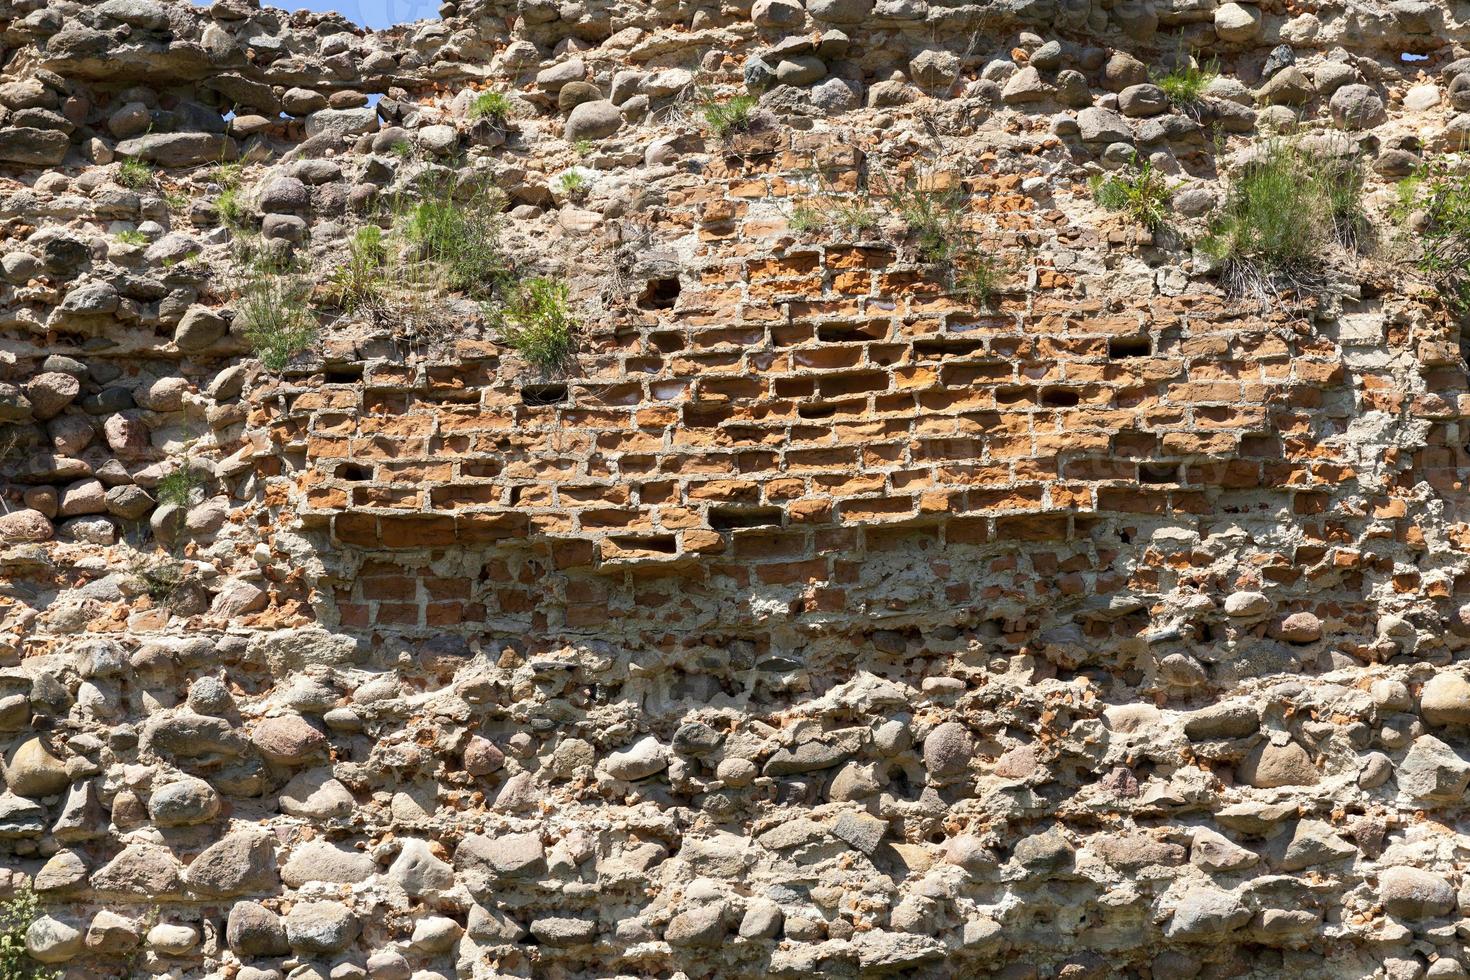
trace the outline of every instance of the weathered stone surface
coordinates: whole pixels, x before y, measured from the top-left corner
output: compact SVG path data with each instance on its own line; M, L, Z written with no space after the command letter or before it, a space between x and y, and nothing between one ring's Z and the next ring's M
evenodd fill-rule
M248 830L234 832L205 849L188 866L185 878L191 891L205 896L224 897L273 891L279 883L275 853L270 841L265 835Z
M622 118L618 107L606 100L591 100L577 105L568 116L563 131L564 138L569 142L576 142L586 140L599 140L611 136L621 128Z
M150 133L121 141L114 150L119 156L136 158L169 167L182 167L233 159L238 151L234 141L224 135L209 133Z
M227 920L226 939L231 950L239 957L283 955L290 949L284 926L276 914L257 902L249 901L237 901L231 907Z

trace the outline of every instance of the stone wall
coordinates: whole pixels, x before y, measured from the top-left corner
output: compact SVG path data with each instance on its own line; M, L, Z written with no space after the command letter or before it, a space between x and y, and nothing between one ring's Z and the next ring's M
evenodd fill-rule
M1414 266L1414 239L1391 214L1398 179L1454 153L1470 130L1470 69L1458 7L1426 3L1285 5L1146 0L949 6L914 0L762 0L733 4L445 3L443 21L366 34L340 19L220 2L0 2L0 448L1 887L41 901L26 946L68 977L351 978L902 976L1463 978L1470 896L1464 799L1470 776L1465 380L1458 318ZM1324 257L1313 289L1239 298L1196 245L1245 159L1275 138L1361 169L1370 230ZM490 183L505 195L499 243L518 272L568 283L578 324L575 364L539 372L505 343L495 304L416 281L400 207L429 174L470 208ZM277 371L256 358L242 314L264 255L311 280L319 339ZM963 292L879 189L947 193L1000 278L989 296ZM1087 182L1138 154L1169 180L1173 214L1156 233L1095 204ZM345 311L329 284L356 229L375 223L391 245L385 300ZM1190 54L1217 74L1198 103L1172 106L1149 80ZM865 201L874 220L860 231L793 221L800 206ZM701 107L758 93L749 130L719 137ZM470 118L482 90L509 95L505 126Z

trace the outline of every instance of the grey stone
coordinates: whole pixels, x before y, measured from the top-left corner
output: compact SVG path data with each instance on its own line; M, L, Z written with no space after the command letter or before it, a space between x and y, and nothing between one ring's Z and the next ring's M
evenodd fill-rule
M182 888L179 862L166 847L135 842L127 846L116 856L92 876L91 885L96 891L106 893L121 893L146 896L152 899L178 894Z
M20 126L0 129L0 162L29 166L55 166L64 160L71 144L68 135L64 132L52 129Z
M373 132L378 129L379 122L376 109L364 106L356 108L336 109L331 108L318 110L309 114L305 120L304 127L307 137L322 137L331 141L340 141L345 138Z
M298 766L326 756L329 743L326 735L298 715L292 714L265 719L257 724L251 735L251 741L267 760L281 765Z
M251 901L237 901L231 907L228 915L226 939L231 950L241 958L282 955L290 951L290 947L283 924L276 914L258 903Z
M1127 121L1119 113L1092 106L1080 110L1077 116L1080 137L1083 142L1095 143L1132 142L1133 132Z
M388 869L388 878L398 884L411 897L416 898L447 890L454 885L454 869L434 854L428 841L410 838L403 841L398 855Z
M975 752L974 741L968 729L958 722L943 722L926 736L923 747L924 764L932 777L956 776L965 773Z
M777 81L782 84L798 86L809 85L825 77L828 70L826 64L819 58L813 55L794 55L778 61L775 71Z
M1461 800L1470 782L1470 765L1447 744L1431 735L1420 735L1413 743L1397 768L1395 778L1399 789L1411 797L1421 800Z
M1379 895L1386 911L1397 918L1412 919L1432 918L1449 914L1455 906L1455 891L1442 876L1422 869L1409 867L1391 867L1379 874Z
M1320 821L1302 820L1298 824L1292 840L1288 844L1281 863L1282 868L1289 871L1297 871L1312 866L1350 858L1357 853L1357 849L1339 837L1330 825Z
M1196 887L1185 892L1174 906L1172 917L1165 931L1167 939L1200 942L1213 942L1246 924L1252 914L1234 893L1207 887Z
M1191 713L1186 719L1184 726L1185 733L1191 740L1220 739L1238 738L1254 734L1259 730L1260 720L1258 710L1249 703L1238 701L1213 705Z
M495 878L527 879L540 877L546 870L545 851L538 833L512 833L495 836L472 834L462 840L455 852L454 867L457 871L488 874Z
M1071 866L1075 850L1072 844L1057 830L1052 829L1045 832L1024 837L1016 843L1013 853L1014 860L1029 871L1047 871L1062 870Z
M333 778L331 769L322 768L303 771L294 776L280 791L278 801L281 811L289 815L316 820L326 820L348 817L356 807L356 802L349 790L338 780Z
M364 881L374 873L376 866L370 855L351 848L341 847L324 840L315 840L304 843L293 850L289 859L281 870L281 880L289 887L298 888L311 881L341 884L354 884Z
M1152 83L1146 83L1127 87L1119 93L1119 108L1123 115L1129 117L1143 117L1156 115L1168 110L1170 104L1162 89Z
M873 0L809 0L807 10L813 19L827 23L838 24L862 24L873 10Z
M184 776L176 780L153 790L148 802L150 816L156 825L164 827L185 826L209 821L218 814L220 807L219 796L207 782L196 777Z
M1387 113L1383 100L1371 87L1361 84L1348 84L1337 90L1331 97L1329 107L1335 122L1349 129L1365 129L1377 126L1387 120Z
M124 140L117 145L115 152L120 156L140 159L171 168L191 166L234 159L239 153L235 142L224 134L197 132L149 133Z
M268 836L258 831L243 830L234 832L208 847L189 865L184 878L191 890L202 895L214 897L227 897L250 893L266 893L275 890L279 883L275 853Z
M1248 785L1260 788L1272 788L1286 786L1314 785L1321 778L1304 748L1293 740L1279 746L1267 741L1259 744L1237 767L1237 777Z
M601 762L601 768L614 779L633 781L648 777L667 768L669 758L668 749L653 736L649 735L641 739L628 749L610 754Z
M59 794L69 786L72 781L64 762L56 756L40 737L33 737L22 742L13 749L5 764L5 778L11 792L28 797L46 797Z
M44 964L62 963L72 959L82 952L84 943L83 933L75 924L45 914L30 924L25 933L25 951L35 960Z
M951 51L930 49L920 53L909 62L910 75L917 84L927 89L942 89L952 85L958 76L960 65L959 57Z
M338 902L306 901L294 905L284 919L287 941L292 949L312 955L334 954L345 949L357 938L359 930L357 919L350 910Z
M567 142L575 143L585 140L599 140L612 136L622 127L622 118L619 108L609 101L603 100L595 100L578 104L568 116L563 131L563 135Z
M596 936L598 931L596 922L590 920L565 916L542 916L533 920L530 925L530 931L541 943L554 948L564 948L582 945L592 941Z

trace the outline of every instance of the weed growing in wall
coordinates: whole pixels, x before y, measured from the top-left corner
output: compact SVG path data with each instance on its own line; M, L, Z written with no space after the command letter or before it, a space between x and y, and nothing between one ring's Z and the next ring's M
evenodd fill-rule
M700 111L709 129L718 137L725 138L737 132L747 131L751 124L751 114L757 104L757 99L748 95L740 95L723 102L718 102L708 96L700 103Z
M294 357L310 348L315 343L318 333L317 321L307 302L311 290L306 282L294 276L275 275L261 277L248 285L237 308L237 316L241 317L245 339L267 370L282 371Z
M182 507L189 507L194 489L202 486L202 481L185 465L180 465L161 479L154 488L154 495L160 504L170 504Z
M1276 139L1261 146L1255 157L1232 176L1224 202L1210 222L1209 231L1200 244L1202 250L1221 264L1225 286L1236 294L1268 295L1280 289L1308 286L1324 264L1333 246L1353 246L1363 221L1361 205L1362 179L1355 160L1349 164L1321 159L1291 142Z
M478 94L471 103L469 109L469 118L473 120L485 120L502 127L511 115L512 105L508 97L499 92L487 91Z
M415 252L414 258L437 266L447 288L477 298L489 297L509 272L510 264L500 247L500 209L504 199L498 190L478 181L458 200L449 181L440 178L428 181L420 190L420 197L405 206L400 219L405 236Z
M1136 158L1122 171L1106 175L1094 175L1089 181L1089 187L1095 201L1108 210L1122 212L1130 219L1155 232L1164 225L1170 212L1170 195L1164 175L1146 159L1140 164Z
M116 178L119 183L131 189L140 189L151 184L154 180L155 174L153 167L144 160L137 158L128 158L120 164Z
M1215 63L1202 67L1190 60L1162 74L1155 74L1152 79L1153 83L1159 87L1171 104L1178 108L1186 109L1198 106L1203 100L1204 89L1219 75Z
M35 895L30 890L22 890L0 904L0 980L55 980L60 974L32 958L26 950L25 936L28 929L41 915Z
M515 350L524 360L544 373L549 373L566 367L573 352L576 320L568 304L568 286L563 282L538 276L520 283L510 296L501 313L503 324L500 333L501 340Z
M384 299L384 281L383 270L388 258L387 246L381 228L375 225L364 225L356 230L348 242L348 260L333 272L330 278L330 288L333 299L341 308L349 312L380 308Z
M1470 312L1470 178L1462 168L1453 168L1442 160L1435 160L1422 167L1418 173L1400 182L1394 215L1404 225L1412 247L1413 263L1420 274L1438 289L1460 313Z

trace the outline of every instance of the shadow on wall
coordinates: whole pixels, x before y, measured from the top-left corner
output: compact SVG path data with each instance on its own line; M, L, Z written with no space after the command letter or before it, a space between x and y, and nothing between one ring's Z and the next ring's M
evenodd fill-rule
M438 19L438 0L273 0L263 0L263 5L276 6L287 11L306 10L322 13L335 11L357 24L370 29L383 29L419 20ZM213 0L194 0L198 4L207 6Z

